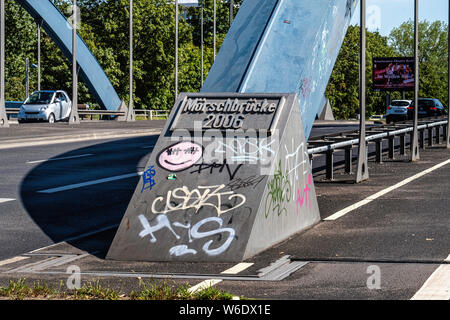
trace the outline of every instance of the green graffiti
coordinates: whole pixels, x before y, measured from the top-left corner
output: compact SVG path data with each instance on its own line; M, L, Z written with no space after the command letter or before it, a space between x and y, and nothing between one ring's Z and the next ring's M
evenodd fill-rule
M273 178L268 183L268 193L265 200L265 217L267 218L270 213L277 214L279 217L284 212L286 215L288 210L284 207L285 203L290 201L291 190L291 186L288 175L288 172L283 173L281 167L281 160L280 160L274 174Z

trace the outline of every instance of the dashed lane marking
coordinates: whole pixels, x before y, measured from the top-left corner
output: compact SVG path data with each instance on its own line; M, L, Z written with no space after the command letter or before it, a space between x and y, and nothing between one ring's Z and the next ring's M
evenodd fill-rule
M142 175L143 174L139 172L137 173L133 173L121 175L105 178L95 180L79 183L49 189L37 191L38 193L42 193L51 194L80 188L104 183L109 182L125 179L133 177L140 175Z
M92 156L95 154L84 154L80 155L72 156L56 158L42 160L28 161L25 163L29 164L44 163L42 162L54 161L65 160L81 158L86 157Z
M0 203L4 203L12 201L14 201L17 199L5 198L0 198Z

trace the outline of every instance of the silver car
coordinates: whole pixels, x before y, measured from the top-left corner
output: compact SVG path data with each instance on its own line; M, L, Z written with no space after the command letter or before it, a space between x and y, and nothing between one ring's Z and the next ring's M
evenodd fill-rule
M68 120L70 115L72 103L66 92L61 90L44 90L42 91L35 91L28 97L20 108L18 115L18 122L21 123L32 120L39 121L46 121L50 123L63 120Z
M408 119L408 115L409 109L410 109L412 104L412 100L393 100L387 108L386 117L386 121L388 124L392 122L409 120Z

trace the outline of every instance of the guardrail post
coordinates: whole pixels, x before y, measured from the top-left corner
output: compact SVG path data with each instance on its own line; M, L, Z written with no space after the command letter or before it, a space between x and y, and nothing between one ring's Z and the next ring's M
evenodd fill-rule
M425 136L424 131L423 129L419 131L419 145L421 149L425 149Z
M350 147L345 148L345 173L350 174L352 173L352 165L353 151L352 146L348 146Z
M326 179L333 180L334 178L334 151L332 150L328 150L326 153Z
M435 131L435 140L436 144L440 144L440 126L436 126Z
M406 144L405 143L405 136L406 135L402 134L399 136L400 140L400 151L399 149L400 155L405 155Z
M428 130L428 146L432 147L433 145L433 127L429 127Z
M375 161L378 163L382 163L383 161L383 139L379 139L375 141L376 147L376 157Z
M395 153L395 137L389 137L388 142L389 140L389 147L388 145L389 153L389 157L390 159L394 159Z

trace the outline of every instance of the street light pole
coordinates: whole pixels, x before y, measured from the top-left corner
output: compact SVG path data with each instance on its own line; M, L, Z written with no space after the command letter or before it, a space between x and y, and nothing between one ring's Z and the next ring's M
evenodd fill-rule
M201 86L203 86L204 80L204 3L203 1L205 0L201 0Z
M213 54L214 60L215 62L216 54L216 11L217 7L216 0L214 0L213 3L214 3L213 6Z
M73 79L72 90L72 104L71 113L69 119L69 124L80 124L78 113L78 75L77 52L77 21L78 17L77 0L73 0L72 27L72 54L73 58L72 63L72 75Z
M234 15L234 0L230 0L229 17L229 22L231 28L231 26L233 21Z
M133 92L134 94L133 85L133 46L134 42L133 25L133 18L134 20L133 11L133 0L129 0L129 7L130 5L129 12L129 54L130 58L129 65L129 104L127 112L127 121L132 121L135 119L133 115L134 114L133 107Z
M37 20L36 22L37 28L37 90L40 91L41 89L41 21Z
M447 131L446 136L447 134L446 141L446 145L447 149L450 149L450 0L449 1L448 20L448 100L448 106L447 110L448 114L447 120L448 119L447 127Z
M27 99L29 95L29 58L26 58L25 61L25 99Z
M419 23L418 4L418 0L415 0L414 7L414 43L415 77L414 102L414 113L413 126L412 141L410 142L411 152L411 161L415 162L420 159L418 145L418 114L419 82L419 61L418 57L419 53L419 40L418 36L419 30L418 31Z
M4 128L9 127L8 118L7 118L5 102L5 0L0 0L0 128Z
M366 0L361 0L360 4L361 8L360 15L360 88L359 92L360 106L360 125L359 144L358 161L357 170L356 183L369 179L368 167L366 142L365 138L366 134L365 126L366 126L365 120L366 108L366 42Z
M178 94L178 27L179 29L178 22L178 17L179 7L178 0L175 0L175 101L176 101Z

